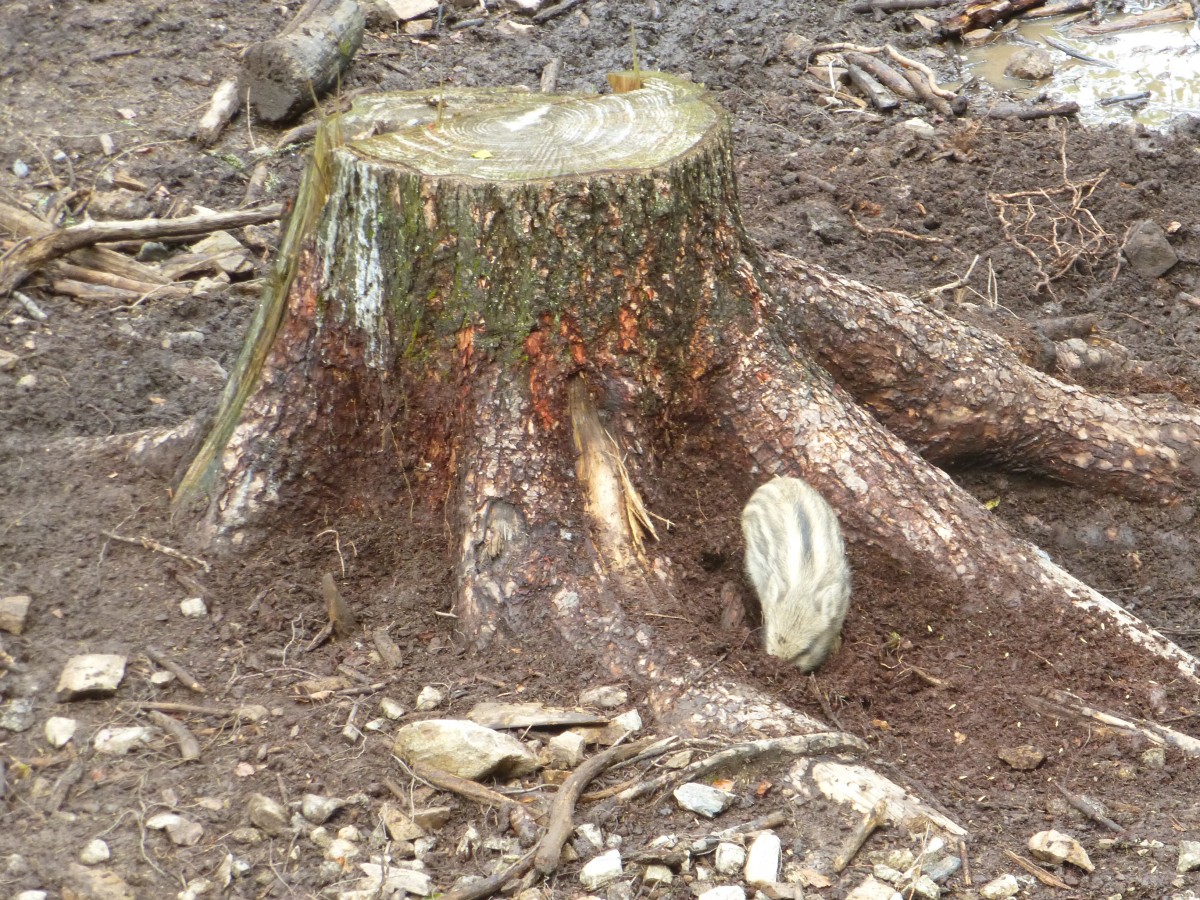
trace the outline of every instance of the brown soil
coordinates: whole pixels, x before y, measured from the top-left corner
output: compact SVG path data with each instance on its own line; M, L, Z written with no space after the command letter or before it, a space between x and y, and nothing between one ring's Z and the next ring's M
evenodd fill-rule
M515 698L567 705L603 677L567 647L531 633L485 654L464 651L452 638L450 537L443 509L416 506L402 486L388 518L365 517L349 502L281 520L262 547L214 560L211 574L103 535L105 530L187 544L167 515L169 471L147 471L66 442L173 424L213 406L257 298L257 286L234 285L213 299L142 303L134 309L79 303L35 284L26 290L50 316L38 324L13 300L0 301L0 347L22 357L0 380L0 594L32 594L34 608L24 635L0 635L0 701L32 699L37 724L26 732L0 732L0 857L19 852L27 861L0 874L0 890L61 889L64 866L94 836L110 841L113 867L144 897L213 873L229 851L252 865L229 896L317 896L330 886L306 837L295 861L285 840L244 847L230 841L251 792L294 800L306 792L369 798L337 819L370 830L388 779L410 786L380 735L353 746L339 738L353 701L304 702L296 682L348 670L387 689L359 696L358 724L374 717L382 692L410 707L422 685L443 685L449 699L436 715L461 715L479 700ZM907 15L876 22L839 4L598 0L523 34L505 34L495 23L421 40L371 32L342 90L536 82L545 62L561 57L560 90L599 89L605 72L627 67L629 24L637 26L642 64L703 80L734 115L744 218L754 240L870 283L915 292L954 280L979 256L971 284L984 293L989 267L999 283L995 309L975 295L969 315L1004 332L1018 322L1086 312L1148 367L1140 377L1094 378L1091 388L1195 397L1200 381L1200 316L1194 303L1200 247L1200 162L1187 124L1168 135L1116 128L1089 130L1060 123L939 122L935 140L917 138L893 117L827 108L782 47L787 34L916 48L930 43ZM1170 750L1158 767L1137 740L1034 711L1024 699L1050 686L1077 691L1096 706L1194 731L1195 692L1162 667L1047 640L1041 623L1054 611L939 590L854 545L855 596L841 652L814 677L800 677L763 656L750 635L718 631L720 586L742 582L738 513L756 480L706 443L712 433L681 425L645 497L674 526L652 553L669 562L685 604L647 626L693 654L867 740L889 773L971 830L970 865L975 884L1015 867L1002 854L1048 826L1076 834L1094 855L1096 873L1060 872L1083 896L1168 897L1177 843L1200 830L1196 766ZM159 0L108 0L91 3L5 3L0 10L0 188L31 209L63 197L73 213L118 172L143 182L150 206L229 208L240 204L256 154L279 134L238 120L214 151L201 152L185 139L214 86L235 70L240 49L284 24L283 5L214 0L191 7ZM1196 653L1199 542L1191 497L1154 507L1016 475L970 469L954 477L1063 565ZM1033 260L1005 237L986 195L1062 185L1062 151L1073 181L1107 172L1087 205L1112 242L1044 292ZM169 742L125 758L92 757L88 739L100 726L140 723L137 700L266 705L272 716L251 726L196 715L187 719L203 744L202 762L180 765ZM403 667L390 673L364 640L298 652L323 623L320 576L333 570L366 627L387 626L405 654ZM80 652L127 652L132 664L117 699L57 705L53 687L65 659ZM1129 225L1143 218L1182 223L1171 239L1184 262L1158 281L1116 269L1116 247ZM659 834L706 831L664 802L639 801L608 826L623 836L625 857ZM55 815L45 812L45 797L73 760L48 749L41 729L49 715L78 717L85 773ZM452 851L466 820L498 833L497 819L455 800L457 812L427 860L441 890L460 874L487 871L495 853L462 863ZM1097 799L1135 838L1162 841L1165 848L1097 852L1106 831L1068 807L1052 783ZM209 687L205 696L151 683L145 645L163 648ZM206 826L203 840L185 849L143 826L147 815L175 807ZM272 158L268 197L284 199L294 190L303 148ZM813 862L830 857L802 822L782 830L793 858ZM1030 743L1048 755L1042 769L1018 773L997 759L997 749ZM772 806L753 792L766 770L738 780L746 820ZM177 603L200 590L210 606L207 619L184 619ZM859 866L815 896L841 897L864 873ZM556 897L575 894L574 864L552 889ZM112 135L116 153L104 156L100 135ZM1027 897L1064 894L1033 885ZM884 831L870 847L901 839Z

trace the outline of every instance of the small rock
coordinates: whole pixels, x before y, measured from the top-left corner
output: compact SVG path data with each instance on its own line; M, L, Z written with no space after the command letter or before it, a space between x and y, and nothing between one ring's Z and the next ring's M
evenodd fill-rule
M146 822L146 827L156 830L165 830L172 842L179 846L196 846L203 834L203 826L178 814L172 813L160 813L149 818Z
M605 844L603 834L599 826L592 823L585 823L580 825L575 829L575 833L582 843L586 844L591 853L597 852L605 848Z
M208 615L208 609L202 597L194 597L185 599L180 602L180 608L181 612L185 617L194 618L200 618Z
M1162 229L1153 220L1143 220L1132 226L1122 250L1132 269L1139 274L1148 277L1159 277L1171 269L1178 261L1178 257Z
M148 241L143 243L139 248L135 257L138 261L147 263L160 262L166 259L171 255L171 251L164 243Z
M1033 81L1039 81L1052 77L1055 71L1052 57L1047 51L1036 47L1023 47L1012 54L1004 70L1006 76L1019 79Z
M94 865L109 860L111 856L110 850L106 842L98 838L89 842L82 850L79 855L80 862L85 865Z
M366 877L357 883L358 889L370 891L363 900L386 896L402 897L406 894L414 894L426 897L432 893L433 885L430 876L421 871L394 863L386 869L378 863L369 862L357 864Z
M941 888L926 874L922 874L915 880L911 882L906 890L905 896L923 898L923 900L938 900L941 894Z
M1140 756L1142 763L1146 768L1154 770L1160 770L1164 768L1166 763L1165 756L1165 748L1156 746L1145 749Z
M1015 895L1018 891L1020 886L1015 876L1007 873L980 887L979 894L982 900L1004 900Z
M48 892L40 890L25 890L14 895L13 900L47 900Z
M30 168L22 159L15 159L12 164L12 173L18 178L22 179L28 177L30 173Z
M664 760L663 765L669 769L681 769L691 764L694 754L692 750L682 750L670 755Z
M269 834L276 835L289 835L291 831L288 812L280 803L269 797L259 794L252 794L249 799L247 805L248 818L256 826Z
M668 885L672 884L674 876L670 868L664 865L658 864L651 864L646 867L643 873L642 879L644 884L650 886Z
M301 799L301 812L304 818L315 825L322 825L338 811L346 805L346 801L339 798L333 798L312 794L304 794Z
M77 863L73 863L67 867L64 879L64 888L71 890L78 896L92 900L138 900L134 891L120 875L108 868L102 867L91 868ZM62 894L67 895L66 889Z
M37 376L31 372L20 377L17 381L17 387L24 390L32 390L37 384Z
M789 32L784 35L780 44L782 53L796 61L807 64L811 52L815 45L815 40L799 34Z
M958 872L961 867L961 858L954 855L948 855L936 860L932 863L926 865L925 872L933 881L939 884Z
M418 711L430 711L435 709L443 703L444 699L444 692L430 685L426 685L420 692L417 697L415 706Z
M383 803L379 814L392 841L412 841L424 836L426 832L396 806L390 803Z
M677 802L682 808L709 818L713 818L728 808L735 798L733 794L710 786L697 783L685 783L675 790L673 794Z
M339 838L331 841L325 849L324 855L327 860L337 862L341 862L351 860L360 855L361 851L359 847L353 842Z
M132 727L111 727L100 729L93 738L93 746L96 752L109 755L120 756L125 755L131 750L141 745L150 744L156 733L154 728L130 726Z
M32 700L28 698L16 698L0 707L0 728L16 733L27 731L35 725L36 719Z
M877 863L872 866L872 875L877 879L893 885L900 885L904 880L904 873L884 864Z
M20 854L14 853L5 858L5 866L4 870L5 874L14 878L20 878L30 873L32 870L28 860Z
M309 840L316 846L323 849L328 847L334 838L324 826L319 826L309 831Z
M261 843L266 839L264 833L257 828L249 827L243 827L237 828L230 832L230 839L236 843L243 845L250 846L256 845Z
M741 886L726 885L712 888L703 892L698 895L697 900L745 900L746 896L745 891Z
M225 274L237 274L247 272L254 267L248 258L248 251L233 235L225 231L215 231L188 248L190 252L213 258L213 263Z
M860 883L846 896L845 900L892 900L896 897L900 896L896 890L890 886L877 880L869 875L864 881Z
M997 751L997 756L1012 768L1019 771L1028 771L1038 768L1045 760L1045 754L1031 745L1023 745L1018 747L1008 748L1003 748Z
M0 371L10 371L14 369L20 360L20 355L7 350L0 349Z
M579 706L590 706L604 708L617 708L626 704L628 700L628 691L615 686L601 686L583 691L579 696Z
M781 841L773 831L763 831L750 844L745 866L744 879L751 886L775 883L778 877L782 852Z
M1176 870L1179 875L1200 868L1200 841L1179 841L1179 856L1177 861Z
M194 282L192 289L192 296L202 299L213 299L223 294L229 284L228 276L223 274L217 277L201 277Z
M1089 873L1094 871L1094 867L1083 848L1073 837L1055 830L1046 830L1038 833L1031 837L1028 843L1029 850L1034 857L1042 861L1058 864L1067 861Z
M937 132L933 125L918 117L914 117L900 123L900 127L904 128L916 136L926 140L931 140L936 137Z
M515 738L465 720L428 720L404 726L396 733L393 751L408 763L421 762L466 778L477 779L491 775L518 777L535 772L539 766L536 756L523 744Z
M346 825L339 829L336 836L340 839L356 843L362 841L362 832L354 825Z
M23 630L28 611L31 603L31 597L27 595L12 595L0 597L0 629L19 636ZM0 351L0 371L4 368L4 351ZM7 354L17 360L15 354Z
M732 876L740 872L745 864L747 855L746 849L740 845L732 842L725 841L718 844L714 857L713 866L720 875Z
M584 888L591 890L606 884L623 874L623 868L620 852L614 849L601 854L595 857L583 866L579 873L579 879Z
M93 191L87 207L88 212L94 219L127 220L146 218L154 211L149 203L144 197L134 192L121 189L110 191Z
M379 706L384 715L390 720L397 720L405 715L405 710L399 703L390 698L385 697L380 700Z
M436 806L414 811L412 819L417 826L428 831L434 831L444 827L452 816L453 810L447 806Z
M123 677L126 663L126 656L114 654L87 654L73 657L69 659L60 676L57 687L58 700L67 701L96 697L108 696L115 692Z
M567 731L552 738L548 741L545 753L545 758L548 766L555 769L566 770L574 769L583 761L586 744L585 737L575 732Z

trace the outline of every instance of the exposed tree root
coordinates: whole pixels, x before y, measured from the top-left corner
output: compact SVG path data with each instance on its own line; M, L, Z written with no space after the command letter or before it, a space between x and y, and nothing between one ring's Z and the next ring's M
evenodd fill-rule
M972 460L1047 475L1066 482L1141 498L1164 499L1197 485L1200 468L1200 412L1177 403L1106 397L1063 382L1023 364L1007 343L901 294L874 289L782 254L772 254L781 301L778 316L790 333L810 346L841 386L872 411L886 427L933 462Z

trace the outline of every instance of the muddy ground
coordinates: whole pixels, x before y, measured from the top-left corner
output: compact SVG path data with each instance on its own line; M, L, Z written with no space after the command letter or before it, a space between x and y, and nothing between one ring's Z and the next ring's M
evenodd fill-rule
M48 316L40 322L12 298L0 301L0 348L20 357L0 378L0 595L29 594L34 603L23 635L0 634L0 701L30 701L33 727L0 733L0 895L40 888L57 897L82 876L70 865L90 839L103 836L112 850L108 865L138 897L170 894L205 876L218 896L324 896L347 886L358 873L331 871L307 836L241 844L248 795L359 797L331 823L370 833L391 781L418 806L447 802L455 809L425 857L441 891L461 875L489 873L500 852L482 848L465 859L453 851L469 822L487 837L503 832L496 815L416 784L391 760L386 730L351 744L339 735L351 714L364 725L386 694L410 711L421 687L439 684L448 698L433 715L461 715L480 699L521 699L568 705L604 677L568 647L533 634L486 654L463 651L453 638L451 562L444 510L395 501L395 517L369 520L333 505L278 522L270 539L251 552L212 560L211 573L105 535L107 531L187 545L186 527L167 518L170 466L146 469L80 441L178 423L212 408L256 302L269 251L259 253L256 271L205 297L128 304L76 301L35 280L25 291ZM629 26L636 26L643 64L704 81L734 117L744 221L754 240L870 283L913 293L952 281L976 263L964 313L1003 332L1016 322L1086 313L1144 365L1138 374L1078 371L1070 377L1098 390L1170 394L1191 401L1199 384L1200 128L1185 122L1169 135L1126 128L1085 129L1060 120L1008 124L980 117L993 99L973 85L969 115L946 122L914 105L889 116L827 103L791 53L788 37L899 44L951 77L955 60L906 14L874 20L837 3L593 0L541 26L512 30L497 13L478 26L414 40L389 30L370 31L342 90L518 83L536 89L544 65L561 58L560 90L600 90L605 72L627 67ZM1154 719L1195 734L1196 691L1142 660L1048 643L1038 622L1046 611L938 590L852 544L856 591L841 653L811 679L772 664L746 635L718 630L720 586L743 583L737 515L755 480L697 434L681 428L645 497L674 526L652 553L671 562L684 602L657 634L867 741L889 773L970 830L969 867L944 885L958 897L1004 871L1023 874L1004 854L1048 826L1075 834L1091 852L1097 871L1058 870L1073 891L1025 883L1025 896L1164 897L1196 886L1194 874L1172 889L1177 842L1200 837L1197 763L1099 727L1036 713L1024 699L1051 686L1071 690L1115 713ZM143 185L129 197L146 213L238 206L258 156L280 133L239 119L210 152L186 139L216 83L235 71L241 49L278 31L298 3L107 1L0 4L0 190L18 205L75 219L115 180ZM964 468L953 476L1063 565L1196 653L1199 545L1191 497L1151 506L1008 473ZM1035 261L1004 234L988 194L1060 187L1101 177L1086 204L1103 234L1072 271L1045 290ZM89 738L104 725L149 724L135 704L152 700L270 710L260 722L183 713L203 746L201 762L180 764L173 743L161 739L125 758L94 755ZM386 626L404 654L402 667L389 671L367 641L338 642L296 655L324 620L318 585L333 570L367 627ZM128 653L130 668L115 699L57 704L53 688L66 658L81 652ZM850 813L812 801L781 829L788 861L825 870ZM662 797L633 803L604 827L623 837L626 858L659 834L703 835L708 829ZM1117 248L1129 225L1147 217L1170 229L1181 263L1158 280L1118 267ZM785 776L766 767L736 778L740 822L782 805L782 790L754 791ZM146 645L164 650L208 686L204 696L152 681ZM1054 784L1099 801L1140 847L1102 844L1113 834L1068 806ZM295 188L304 147L270 157L266 199L286 199ZM179 811L205 828L197 844L179 847L145 822L160 811ZM310 701L297 686L303 679L341 674L349 687L387 682L386 688ZM49 748L42 727L51 715L78 718L77 751ZM1041 769L1016 772L997 758L998 749L1031 743L1048 757ZM863 860L809 896L840 898L867 872ZM554 897L580 894L574 862L547 889ZM201 620L182 617L179 601L201 594L210 612ZM245 865L227 888L218 887L227 853ZM914 115L937 126L931 139L898 124ZM868 848L912 844L886 830ZM690 896L686 879L658 893Z

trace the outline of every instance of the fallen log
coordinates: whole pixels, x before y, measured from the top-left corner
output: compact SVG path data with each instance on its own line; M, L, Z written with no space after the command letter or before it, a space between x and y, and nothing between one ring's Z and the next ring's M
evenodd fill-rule
M909 100L914 100L918 98L917 92L909 82L901 73L873 55L853 51L849 51L843 54L848 64L859 68L871 76L890 91L900 97Z
M987 28L1004 22L1043 4L1046 0L988 0L988 2L978 2L970 4L961 12L949 17L940 24L944 33L951 36L957 36L967 31L982 28Z
M284 123L314 106L318 97L335 86L361 44L365 27L365 15L355 0L308 0L295 17L275 38L251 46L245 51L239 78L238 95L241 101L252 106L258 119L269 124Z
M1111 22L1104 22L1093 25L1078 25L1072 28L1072 33L1086 35L1101 35L1160 25L1194 21L1195 16L1191 4L1187 2L1182 2L1175 5L1154 10L1139 14L1133 14Z
M1095 0L1060 0L1061 2L1047 3L1043 6L1029 10L1021 14L1020 18L1027 20L1052 17L1090 10L1094 7Z
M873 106L880 110L889 110L895 108L899 105L899 99L873 76L862 68L854 64L849 64L847 71L851 84L867 97Z

